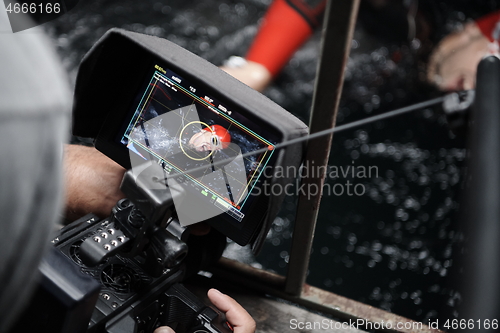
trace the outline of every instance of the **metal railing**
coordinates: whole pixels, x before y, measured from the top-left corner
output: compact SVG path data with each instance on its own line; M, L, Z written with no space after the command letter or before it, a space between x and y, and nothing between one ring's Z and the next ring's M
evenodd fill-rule
M300 195L298 202L287 275L282 276L223 257L213 271L214 275L240 285L269 294L335 317L341 320L363 320L373 323L386 323L385 327L393 327L388 331L405 332L441 332L422 324L306 284L306 277L322 193L312 196ZM322 34L321 55L318 67L309 126L311 135L334 127L344 79L344 71L348 58L359 6L359 0L328 0ZM305 167L315 165L318 170L325 170L328 162L332 137L332 133L309 141L304 163ZM326 174L305 172L308 176L301 179L303 185L313 184L319 188L323 187Z

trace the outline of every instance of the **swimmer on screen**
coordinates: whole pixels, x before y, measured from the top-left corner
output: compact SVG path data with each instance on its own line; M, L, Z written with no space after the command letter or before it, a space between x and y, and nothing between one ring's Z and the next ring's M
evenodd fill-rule
M211 125L213 126L206 127L197 133L194 134L189 141L189 145L194 149L199 152L206 151L215 151L227 148L231 141L231 136L229 132L223 127L219 125Z

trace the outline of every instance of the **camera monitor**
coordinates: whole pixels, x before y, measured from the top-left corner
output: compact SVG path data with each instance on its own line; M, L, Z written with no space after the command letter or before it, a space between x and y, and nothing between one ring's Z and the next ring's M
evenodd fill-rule
M204 221L241 245L253 243L254 248L259 248L281 204L285 191L265 191L272 186L283 189L297 174L288 174L281 171L297 169L302 157L303 145L295 144L276 150L276 144L307 134L307 126L276 104L206 61L167 40L117 29L113 29L106 34L84 58L77 79L75 94L73 134L79 136L96 138L95 147L127 169L146 161L153 161L162 166L169 186L181 186L186 194L173 203L180 221L183 225Z

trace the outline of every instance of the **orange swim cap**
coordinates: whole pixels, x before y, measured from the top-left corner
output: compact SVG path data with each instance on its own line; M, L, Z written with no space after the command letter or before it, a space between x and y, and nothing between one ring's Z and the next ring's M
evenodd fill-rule
M203 130L210 132L214 135L213 139L219 140L221 144L223 149L227 148L229 145L231 141L231 136L227 129L219 125L214 125L207 127L203 128ZM216 146L219 144L213 144Z

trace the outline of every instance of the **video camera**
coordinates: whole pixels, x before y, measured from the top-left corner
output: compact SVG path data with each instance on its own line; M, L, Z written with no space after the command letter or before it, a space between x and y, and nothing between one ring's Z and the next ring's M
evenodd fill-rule
M76 84L73 114L73 135L94 138L96 148L127 169L121 187L127 198L118 202L110 217L103 219L91 214L66 226L53 240L55 249L40 267L43 278L34 302L29 310L38 330L42 324L53 332L151 332L160 325L170 325L178 332L228 332L231 328L216 309L206 306L179 283L221 257L227 237L241 245L251 244L254 253L259 251L285 195L265 195L259 190L269 184L283 186L289 184L297 173L283 173L283 168L299 168L304 145L299 143L276 149L278 144L307 134L307 126L271 101L204 60L167 40L113 28L103 36L85 57L80 67ZM203 221L211 226L211 232L204 236L189 235L189 225ZM47 304L55 305L50 311Z

